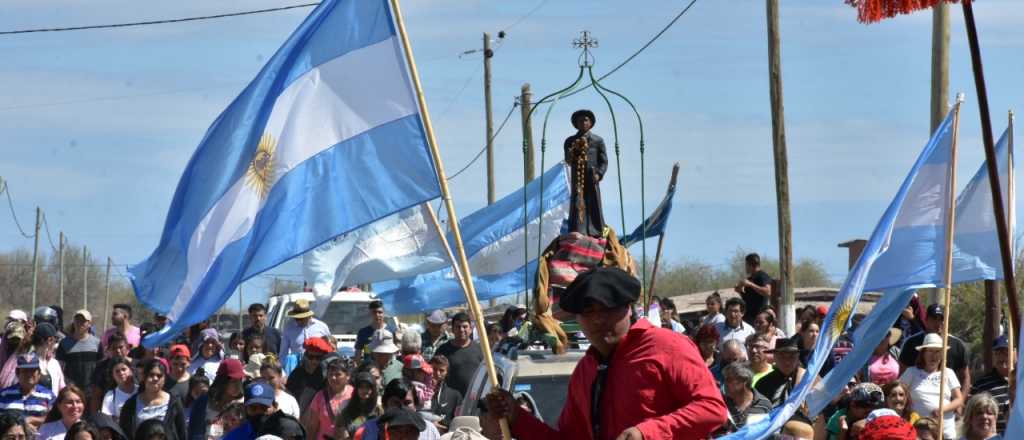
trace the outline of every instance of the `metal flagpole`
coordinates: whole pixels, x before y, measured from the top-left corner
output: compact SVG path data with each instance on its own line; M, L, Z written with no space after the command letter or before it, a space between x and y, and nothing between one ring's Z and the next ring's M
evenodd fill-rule
M958 94L954 110L953 132L951 146L950 174L948 191L949 195L946 217L946 226L945 237L946 241L944 277L945 289L944 300L943 343L942 358L940 366L940 377L938 407L939 412L938 423L938 428L940 435L943 431L943 400L946 389L946 376L949 324L952 283L953 247L955 224L956 194L956 176L957 148L959 129L959 113L965 95Z
M427 107L409 39L406 31L398 0L390 0L392 7L396 26L403 46L406 59L415 90L425 132L438 178L443 201L445 205L462 273L465 278L466 296L480 335L486 335L486 328L483 317L472 281L472 277L462 239L460 229L449 189L446 175ZM481 347L492 387L496 388L500 386L489 341L486 336L482 336L480 341ZM500 423L503 436L506 440L511 440L511 435L507 420L501 418Z

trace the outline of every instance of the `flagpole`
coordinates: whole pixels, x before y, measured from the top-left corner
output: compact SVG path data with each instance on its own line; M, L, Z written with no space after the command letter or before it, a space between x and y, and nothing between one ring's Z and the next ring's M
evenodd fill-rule
M943 431L943 400L946 387L946 377L949 323L951 313L950 306L951 302L953 253L956 201L956 180L957 149L959 130L959 117L961 104L964 98L963 93L957 95L957 100L954 110L953 131L951 145L950 174L948 190L949 196L946 217L946 224L945 237L946 241L944 261L945 261L944 274L945 293L944 300L943 341L942 357L940 367L940 381L938 405L939 414L938 421L938 428L940 435Z
M436 230L440 238L450 264L452 265L454 275L464 292L468 292L465 280L458 265L455 257L453 254L445 233L440 224L435 212L430 203L424 203Z
M645 312L650 306L649 298L653 298L656 281L657 272L662 254L664 238L666 231L663 230L659 237L655 258L654 265L652 269L651 279L645 297ZM674 163L669 185L669 189L670 191L676 184L678 174L680 167L678 163Z
M1013 152L1014 142L1013 128L1014 116L1013 110L1008 110L1008 143L1007 147L1008 161L1008 176L1007 205L1008 221L1007 225L1009 233L1008 236L1011 252L1015 254L1015 188L1014 163L1014 156ZM1011 324L1007 332L1008 345L1009 349L1009 370L1013 373L1016 359L1014 354L1017 341L1017 337Z
M480 342L491 385L495 389L500 387L492 354L490 344L486 335L486 328L483 317L472 281L472 277L462 239L461 234L442 161L426 103L424 94L413 54L400 9L399 0L390 0L394 15L395 22L403 47L411 78L416 91L417 100L429 145L430 150L437 174L442 195L448 216L460 266L465 279L464 287L470 310L473 315L477 328L481 335ZM499 419L504 440L511 440L511 433L507 419Z

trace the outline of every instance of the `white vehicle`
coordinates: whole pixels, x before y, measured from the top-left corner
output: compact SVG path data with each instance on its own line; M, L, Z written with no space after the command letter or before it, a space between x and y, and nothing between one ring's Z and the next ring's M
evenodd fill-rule
M326 323L337 341L337 345L340 353L346 356L353 356L357 332L369 324L368 304L377 298L373 293L358 291L344 291L335 293L325 313L317 318ZM271 296L268 301L268 325L283 331L285 325L289 319L287 313L297 299L304 299L313 302L315 295L311 292L298 292Z

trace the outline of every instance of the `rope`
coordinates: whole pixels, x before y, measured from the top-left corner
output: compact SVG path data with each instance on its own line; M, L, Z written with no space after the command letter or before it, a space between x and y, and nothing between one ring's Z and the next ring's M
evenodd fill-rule
M19 221L16 215L13 203L12 196L9 190L9 186L6 181L0 181L0 192L6 193L7 197L8 204L10 211L12 217L19 232L24 238L31 239L36 236L33 234L26 234Z
M486 150L487 146L485 145L476 155L473 159L458 171L448 177L449 182L450 181L471 167L483 154ZM507 123L519 103L513 103L512 107L511 107L503 120L493 135L490 140L493 141L500 133Z
M101 29L108 29L163 24L176 23L232 17L282 11L319 5L319 2L280 7L220 14L173 19L169 19L111 24L66 27L29 29L8 31L0 31L0 36L8 35L34 33L71 31Z

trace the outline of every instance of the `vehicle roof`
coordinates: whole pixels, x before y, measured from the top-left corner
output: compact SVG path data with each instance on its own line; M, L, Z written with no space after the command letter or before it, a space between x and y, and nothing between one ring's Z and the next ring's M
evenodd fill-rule
M571 375L580 359L585 355L585 351L570 351L561 355L557 355L553 354L549 351L541 351L533 352L529 351L527 352L520 352L517 360L518 368L517 377L524 378L542 376L550 376Z
M366 302L376 299L376 295L372 292L358 291L343 291L341 292L336 292L332 298L331 302ZM292 302L299 299L304 299L312 301L316 298L312 292L295 292L279 294L271 298L281 301Z

